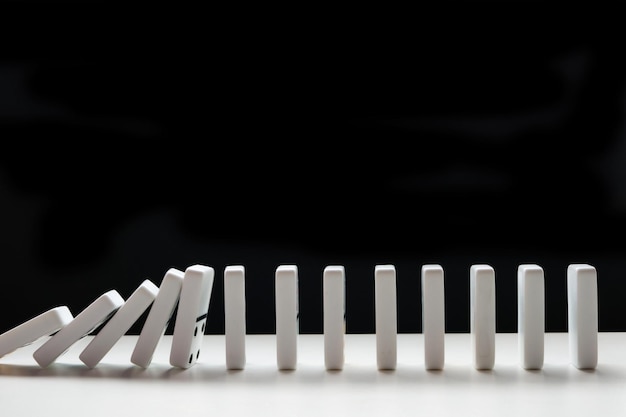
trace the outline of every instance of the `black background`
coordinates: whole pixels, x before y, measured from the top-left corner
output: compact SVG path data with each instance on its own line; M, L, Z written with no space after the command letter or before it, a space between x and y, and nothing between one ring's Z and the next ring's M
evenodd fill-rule
M374 265L395 264L397 271L399 332L421 332L420 267L429 262L444 266L446 282L446 331L469 331L469 266L486 262L496 268L497 332L516 332L516 269L520 263L536 263L544 267L546 282L546 331L567 330L566 269L570 263L591 263L598 271L600 331L625 331L624 296L626 209L626 80L620 36L589 29L604 21L581 19L562 26L563 15L553 15L543 27L531 18L544 9L514 2L510 8L493 12L491 3L470 3L453 15L444 9L423 11L398 31L385 30L375 21L345 15L335 20L312 19L313 23L256 20L252 10L244 23L236 16L218 28L221 16L212 14L203 25L183 34L161 19L148 29L135 25L135 36L120 36L119 27L103 18L87 36L83 31L96 21L80 19L80 28L57 37L64 24L39 15L37 35L24 27L11 38L24 43L0 63L0 243L2 278L0 331L6 330L49 308L67 304L75 315L103 292L116 288L126 298L146 278L158 284L169 267L183 269L194 263L210 265L216 270L207 333L223 333L223 268L237 263L245 266L248 333L274 332L274 271L279 264L297 264L299 272L301 333L322 332L322 271L327 264L345 265L348 333L374 332ZM70 39L73 47L60 52ZM360 21L354 29L343 24Z

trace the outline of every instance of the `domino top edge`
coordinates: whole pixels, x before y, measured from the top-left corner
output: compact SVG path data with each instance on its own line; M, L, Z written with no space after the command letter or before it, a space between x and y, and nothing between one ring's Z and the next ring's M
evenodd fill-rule
M103 300L107 301L109 305L117 307L118 306L122 305L125 301L124 299L118 291L114 289L112 289L102 294L94 300L94 302L96 301Z
M375 267L375 272L395 272L396 270L395 265L391 264L377 264Z
M245 273L245 267L242 265L227 265L224 269L225 272L236 272L241 274Z
M172 267L168 269L164 275L164 276L173 275L179 277L177 276L182 276L184 273L185 272L177 268Z
M199 264L195 264L190 266L185 269L185 274L188 275L203 276L206 274L208 274L210 278L214 278L214 268L205 265Z
M341 273L341 274L345 273L345 267L342 265L329 265L324 268L324 273Z
M540 265L536 264L520 264L518 267L518 271L520 272L531 271L535 271L539 272L544 270L543 269Z
M148 279L146 279L136 288L135 292L140 293L147 295L152 298L154 298L158 295L159 287L153 283L153 282Z
M285 265L284 263L283 265L279 265L276 269L276 273L278 274L283 273L297 273L298 269L297 265L293 264Z
M583 263L573 263L575 264L570 264L568 267L568 273L569 271L573 271L584 272L582 271L589 272L595 272L596 268L589 264Z
M470 272L476 273L481 272L495 272L494 268L491 265L487 264L472 264L470 268Z
M424 264L423 266L422 264L421 270L422 272L437 271L443 271L443 267L439 264Z

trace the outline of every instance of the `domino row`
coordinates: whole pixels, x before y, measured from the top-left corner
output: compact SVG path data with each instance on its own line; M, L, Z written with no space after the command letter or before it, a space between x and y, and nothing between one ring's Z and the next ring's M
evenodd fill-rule
M135 365L146 368L150 365L155 351L176 311L169 361L173 367L188 368L197 362L207 319L215 274L212 267L196 264L181 271L172 267L167 271L158 287L147 279L125 301L115 289L104 293L74 317L66 306L53 308L15 327L0 335L0 357L46 336L50 336L32 355L41 368L51 365L77 341L98 329L95 335L79 355L80 360L90 368L95 367L144 312L148 312L130 359ZM570 362L579 369L591 369L597 366L597 346L598 318L596 268L587 264L570 264L567 269L568 323ZM518 266L518 332L520 364L524 369L541 369L544 361L544 321L545 302L543 269L537 264L523 264ZM495 366L495 270L488 264L475 264L470 267L470 327L473 364L476 369L487 370ZM432 370L443 369L445 360L445 311L444 270L439 264L428 264L421 267L422 309L422 324L425 368ZM286 371L297 367L297 343L299 330L298 299L298 270L296 265L279 265L275 272L276 348L277 367ZM397 310L396 271L394 265L376 265L374 270L375 298L376 357L378 369L395 369L397 364ZM339 371L344 366L345 304L345 268L340 265L330 265L323 269L323 327L325 367ZM224 296L226 365L228 369L244 369L246 361L246 327L245 268L241 264L224 268Z
M90 368L95 367L144 312L149 311L132 354L132 362L145 368L151 363L153 354L175 312L174 333L169 360L172 366L187 368L196 362L200 353L200 347L205 328L214 279L214 269L208 266L196 264L188 267L184 272L173 268L167 271L159 287L149 280L144 280L125 301L115 289L101 295L74 317L67 306L53 308L0 335L0 357L47 335L48 339L34 351L33 357L42 368L48 367L80 339L92 333L97 333L79 355L80 360Z

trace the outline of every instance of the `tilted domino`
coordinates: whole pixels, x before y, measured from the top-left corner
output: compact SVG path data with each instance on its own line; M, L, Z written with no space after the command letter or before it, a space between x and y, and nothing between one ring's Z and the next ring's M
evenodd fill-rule
M110 290L97 298L84 309L70 322L53 335L45 342L33 353L33 357L41 367L45 368L53 363L75 343L82 338L86 336L107 320L124 304L124 300L116 290Z
M174 268L170 268L166 272L159 286L158 293L145 320L131 356L131 362L146 369L152 361L154 353L159 343L162 339L173 316L177 306L184 277L184 272Z
M48 310L32 318L9 330L0 335L0 357L10 353L21 347L28 345L46 336L49 336L59 330L72 321L73 317L67 306L60 306Z
M199 358L201 346L205 330L214 279L214 271L212 267L196 264L186 268L182 285L172 339L172 344L170 352L170 365L182 368L188 368L195 364Z
M79 355L79 359L90 368L94 368L104 357L110 350L150 306L158 294L158 287L149 280L145 279L133 292L124 303L104 326L99 331Z

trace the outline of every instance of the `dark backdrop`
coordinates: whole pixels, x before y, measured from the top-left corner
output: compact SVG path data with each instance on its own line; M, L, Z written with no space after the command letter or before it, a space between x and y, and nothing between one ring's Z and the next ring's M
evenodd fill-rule
M0 251L2 274L0 331L6 330L49 308L65 304L76 314L103 292L116 288L125 298L146 278L158 284L166 270L201 263L216 268L207 333L223 333L223 268L229 264L245 265L249 333L274 332L274 269L281 264L298 264L302 333L322 332L322 269L329 264L344 264L347 276L347 332L374 332L374 265L391 262L397 269L399 332L421 332L420 266L437 262L445 268L447 331L469 331L469 266L488 262L496 271L498 332L516 332L516 267L522 263L539 263L546 272L546 331L566 331L566 268L569 263L590 263L598 269L600 331L626 331L623 297L625 292L626 172L626 93L623 42L614 36L582 35L579 29L546 31L535 37L533 23L502 20L496 30L475 21L461 25L462 15L455 20L443 19L421 30L381 39L374 29L368 37L355 30L340 38L321 36L323 25L301 37L266 26L237 38L237 28L190 44L181 54L136 55L140 41L120 53L56 54L17 54L0 62ZM130 331L140 331L140 321Z

